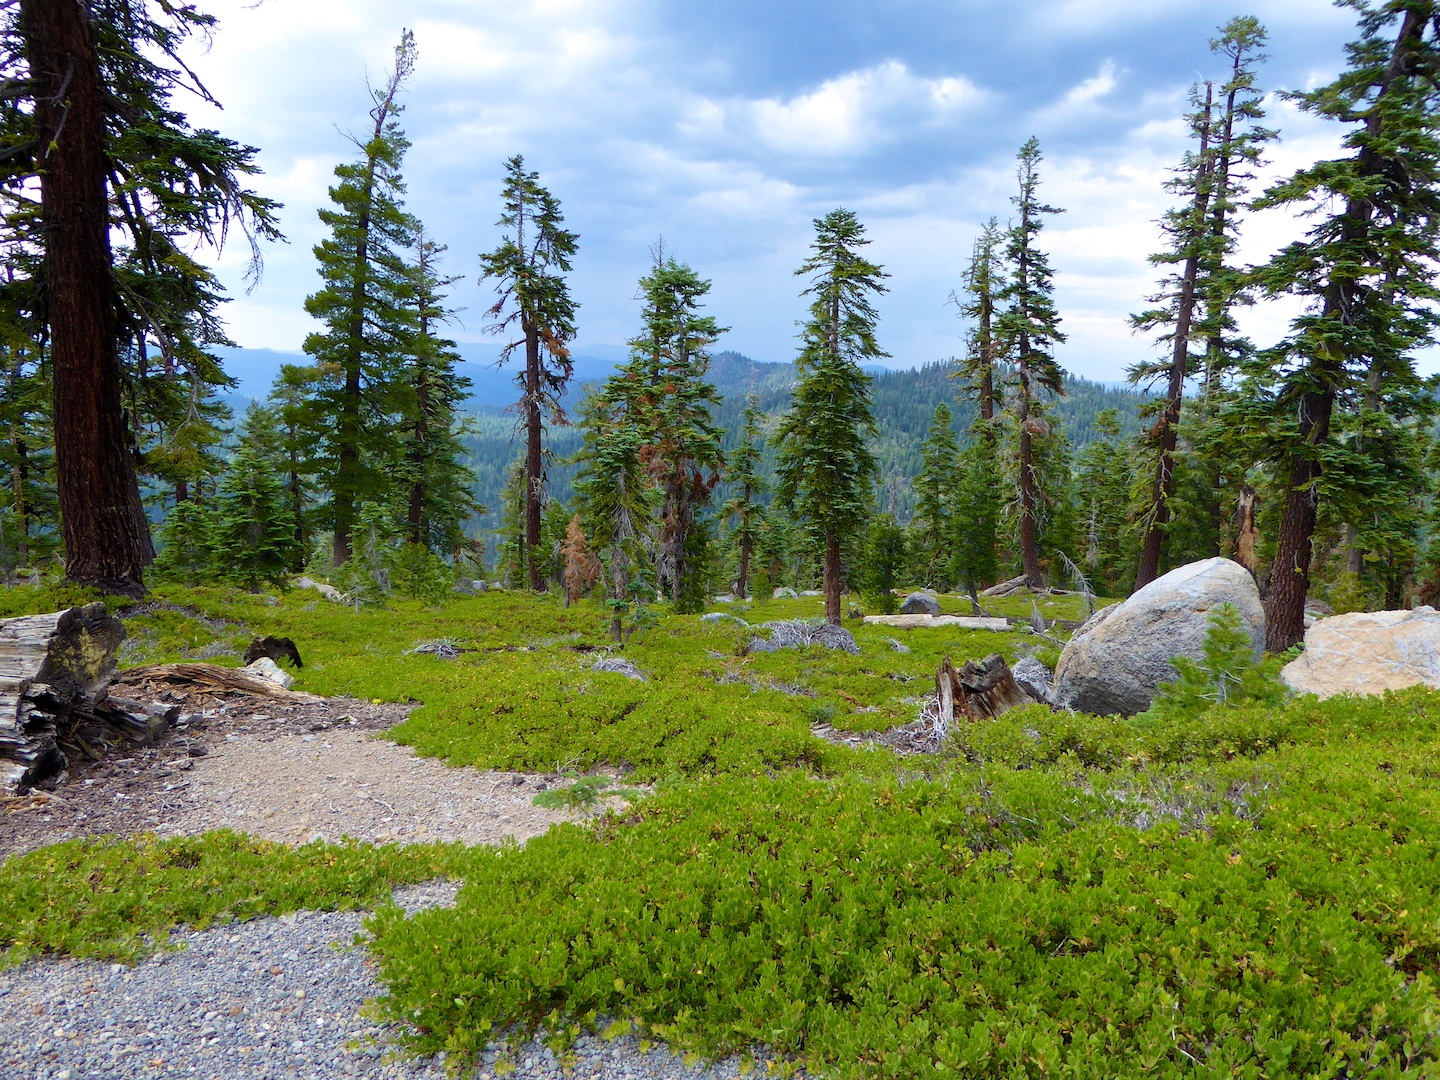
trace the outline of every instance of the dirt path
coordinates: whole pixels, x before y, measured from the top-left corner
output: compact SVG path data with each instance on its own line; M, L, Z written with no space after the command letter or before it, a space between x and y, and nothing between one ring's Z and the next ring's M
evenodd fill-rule
M510 836L521 842L577 815L534 807L532 799L556 778L448 767L375 735L403 719L412 706L374 704L344 697L291 704L236 695L220 700L154 696L183 707L178 729L161 745L138 750L129 756L81 765L53 792L0 800L0 857L80 836L153 832L163 835L196 834L222 827L285 843L352 838L372 842L458 841L495 844Z

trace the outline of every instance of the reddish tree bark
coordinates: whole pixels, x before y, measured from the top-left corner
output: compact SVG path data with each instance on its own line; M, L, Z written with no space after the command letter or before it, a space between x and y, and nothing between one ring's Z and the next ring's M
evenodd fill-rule
M44 266L52 362L57 484L68 581L136 597L144 593L143 571L155 556L131 458L121 396L121 372L116 343L116 308L108 227L108 161L105 144L104 89L88 7L82 0L21 0L21 17L30 73L36 89L37 161L41 175Z

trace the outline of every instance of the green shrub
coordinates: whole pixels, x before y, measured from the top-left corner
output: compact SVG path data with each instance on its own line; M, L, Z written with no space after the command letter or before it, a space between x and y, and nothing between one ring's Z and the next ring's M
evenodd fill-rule
M1287 690L1279 678L1276 662L1257 659L1253 642L1237 610L1230 604L1220 604L1211 611L1202 647L1204 659L1198 663L1186 657L1176 657L1171 662L1180 677L1174 682L1162 684L1150 708L1143 716L1147 718L1177 718L1196 714L1214 706L1231 706L1247 703L1274 705L1286 698Z

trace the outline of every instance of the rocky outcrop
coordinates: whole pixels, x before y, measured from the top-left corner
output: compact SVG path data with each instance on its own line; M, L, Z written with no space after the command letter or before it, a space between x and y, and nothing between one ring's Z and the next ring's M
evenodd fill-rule
M1281 671L1282 680L1298 693L1307 693L1326 698L1343 693L1369 695L1419 685L1440 688L1440 612L1427 606L1408 611L1388 611L1339 615L1319 620L1305 634L1305 652Z
M1217 558L1185 565L1152 582L1121 603L1101 610L1078 630L1063 651L1055 672L1052 702L1056 707L1107 715L1132 715L1148 708L1159 686L1177 678L1171 659L1183 656L1199 661L1211 610L1225 603L1237 610L1259 657L1264 643L1264 615L1258 591L1250 573L1233 561Z
M799 599L799 594L792 588L783 586L773 589L773 599Z
M934 617L941 615L941 609L938 600L932 593L918 592L907 596L900 608L900 615L926 615Z

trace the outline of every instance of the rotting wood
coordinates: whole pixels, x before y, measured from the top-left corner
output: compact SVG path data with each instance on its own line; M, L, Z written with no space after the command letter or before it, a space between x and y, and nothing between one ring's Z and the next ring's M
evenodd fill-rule
M1000 654L992 654L981 661L968 661L958 672L949 657L945 658L937 674L936 683L940 722L948 725L956 717L963 716L973 720L992 719L1010 710L1035 703L1035 699L1016 683L1006 661Z
M174 721L173 711L107 695L115 674L117 650L125 635L122 622L109 614L103 602L64 611L0 621L0 790L19 793L62 774L78 756L96 758L119 745L152 742Z
M250 674L242 670L204 663L174 663L150 665L128 669L115 679L116 688L131 686L153 686L158 683L167 683L190 692L221 694L235 692L283 701L313 703L324 699L311 694L284 689L277 684Z

